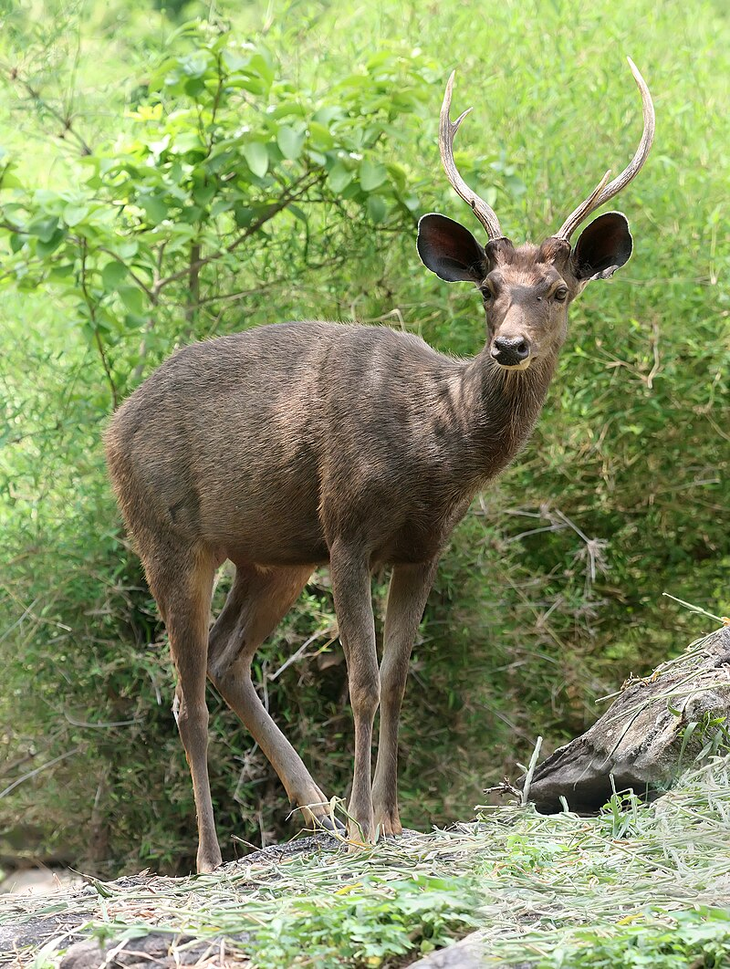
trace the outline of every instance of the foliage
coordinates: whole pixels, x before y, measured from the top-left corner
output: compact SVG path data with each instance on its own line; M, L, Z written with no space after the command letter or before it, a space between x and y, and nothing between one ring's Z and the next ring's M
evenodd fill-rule
M584 944L577 952L574 948L553 953L551 957L538 963L539 969L558 967L606 969L684 969L689 965L698 969L714 969L726 965L730 950L730 911L726 909L713 909L702 908L678 913L674 924L654 927L630 926L610 940L600 938L588 929L581 940Z
M426 953L446 945L454 933L476 925L471 907L477 903L477 894L472 880L415 875L394 881L366 877L355 885L344 885L329 897L297 898L286 914L265 923L257 938L255 964L262 966L290 966L297 963L335 968L346 964L379 966L387 959L416 952Z
M226 301L248 295L237 291L236 281L242 260L264 281L273 261L292 285L299 274L313 268L310 249L326 221L326 236L317 247L318 257L331 267L357 242L349 230L355 224L412 225L419 200L409 191L404 167L383 157L380 141L395 137L395 117L401 121L423 101L423 66L416 55L374 54L362 70L341 79L323 100L276 76L276 63L267 49L236 41L230 33L197 22L174 31L169 44L184 51L161 59L136 95L134 141L91 149L78 134L84 173L79 185L59 191L37 188L24 191L14 159L6 159L0 178L0 189L10 190L0 209L0 239L10 250L3 277L21 293L55 286L71 320L99 350L115 407L148 367L151 341L173 314L184 312L183 340L211 332L196 323L202 305L215 317ZM284 214L289 219L278 237L269 233L268 223ZM139 345L121 351L116 367L108 354L132 337ZM76 134L71 118L66 116L63 128ZM168 348L156 339L156 359ZM319 224L312 208L324 208ZM204 266L213 270L200 279ZM286 260L280 253L286 239Z
M506 232L516 240L550 233L608 165L621 166L636 144L638 99L621 54L630 53L647 77L657 100L658 140L645 170L619 202L631 218L636 255L611 285L592 284L571 312L571 330L544 414L529 447L496 487L476 502L445 555L414 656L404 716L401 762L403 818L416 827L470 813L481 789L526 756L536 731L554 746L595 716L594 699L678 649L697 620L659 596L665 590L726 615L730 556L724 484L728 477L728 301L722 285L730 260L722 228L727 212L728 151L711 122L728 99L728 20L717 5L602 0L575 10L567 0L531 0L499 6L305 3L186 6L192 24L141 0L98 5L88 0L31 0L2 9L2 246L0 488L0 660L7 686L0 696L3 753L2 854L61 859L102 872L150 867L187 871L194 853L192 791L169 707L173 686L161 627L107 489L99 440L110 409L176 347L188 341L287 318L351 318L406 327L446 352L473 353L481 347L483 327L473 295L435 280L418 265L413 245L416 216L433 208L470 223L439 170L435 133L444 77L458 66L455 107L476 106L457 140L457 162L470 183L495 204ZM317 577L258 660L255 675L263 696L328 793L345 794L351 768L351 726L326 574ZM221 841L230 856L232 833L258 843L290 832L280 785L235 719L211 696L211 773ZM378 576L374 590L381 610L386 577Z

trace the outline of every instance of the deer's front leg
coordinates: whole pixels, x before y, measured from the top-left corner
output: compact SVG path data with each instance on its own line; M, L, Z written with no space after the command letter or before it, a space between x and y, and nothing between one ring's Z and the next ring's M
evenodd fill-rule
M436 571L437 560L414 565L398 565L393 570L388 596L384 636L383 656L380 672L381 695L379 745L373 790L374 820L383 835L401 834L402 828L398 812L397 781L398 731L400 713L407 677L411 650Z
M352 837L372 842L375 837L371 782L371 759L373 723L379 700L379 676L371 595L369 563L363 556L336 542L330 550L330 567L335 609L338 621L339 633L347 663L349 691L355 730L355 751L353 784L348 812L352 820L348 826L348 834Z

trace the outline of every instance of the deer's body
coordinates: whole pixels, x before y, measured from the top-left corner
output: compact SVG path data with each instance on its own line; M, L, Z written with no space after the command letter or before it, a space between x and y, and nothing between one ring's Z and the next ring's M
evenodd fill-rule
M106 437L112 481L165 623L178 676L176 703L178 726L191 770L198 821L198 870L209 871L220 863L207 770L207 676L248 728L308 821L328 826L328 801L262 704L250 678L253 655L295 601L316 565L328 563L355 724L355 764L349 808L349 834L369 840L401 831L397 799L397 733L411 649L443 547L477 491L508 465L531 431L544 400L567 329L567 307L592 279L607 278L630 257L632 246L627 220L621 213L605 213L586 228L573 248L569 236L588 213L617 193L640 169L652 143L653 111L648 90L632 64L644 105L644 137L630 166L608 186L606 177L556 234L541 244L516 247L502 235L495 213L467 187L453 163L452 142L459 123L448 120L453 76L448 83L440 123L441 156L450 182L484 225L490 241L483 248L466 228L440 215L424 215L419 224L418 251L426 266L446 281L467 280L477 285L485 304L487 341L480 355L465 362L438 354L417 337L383 328L309 322L272 325L185 348L161 366L115 415ZM381 663L378 667L370 584L372 567L392 565ZM215 569L227 558L236 563L236 576L224 607L211 630L208 623ZM375 777L371 780L372 731L377 708L381 713Z
M487 353L467 362L437 354L420 338L386 328L312 322L272 325L190 346L171 357L122 407L107 438L112 476L127 485L120 491L126 518L141 532L198 547L243 566L317 566L329 561L329 545L337 536L358 547L371 565L426 562L436 556L477 490L508 464L533 427L545 395L555 361L520 375L505 373Z

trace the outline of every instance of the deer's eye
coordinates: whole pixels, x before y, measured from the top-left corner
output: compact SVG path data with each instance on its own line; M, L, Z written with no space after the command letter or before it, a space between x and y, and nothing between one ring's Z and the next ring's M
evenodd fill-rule
M563 302L567 299L568 293L568 289L565 287L560 287L555 291L554 295L554 299L559 302Z
M491 290L488 286L483 286L480 291L484 302L490 302L494 298L493 294Z

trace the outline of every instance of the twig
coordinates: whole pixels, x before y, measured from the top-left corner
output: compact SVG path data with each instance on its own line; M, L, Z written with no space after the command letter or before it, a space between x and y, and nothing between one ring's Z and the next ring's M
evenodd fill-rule
M543 740L542 736L538 736L528 767L521 795L521 803L523 807L527 805L532 778L537 764Z
M107 729L137 724L142 722L142 718L135 718L121 721L103 722L92 722L77 720L69 714L64 712L64 717L71 725L83 728L96 729Z
M318 639L334 631L335 635L316 652L320 652L333 643L336 639L338 634L335 627L331 626L320 632L315 633L306 640L293 655L288 658L274 673L268 674L267 680L274 682L287 668L301 658L309 646Z
M152 302L156 302L156 298L153 290L148 287L141 278L138 277L129 267L127 262L111 250L101 245L98 250L112 257L126 268L130 276L138 287L141 288Z
M60 137L63 141L68 133L74 138L81 149L83 155L92 155L92 149L75 129L71 117L63 114L51 106L31 84L19 75L16 69L10 69L8 73L11 80L15 81L23 87L37 106L49 114L64 127Z
M82 250L81 283L82 291L89 310L90 315L93 326L95 340L111 392L113 408L115 411L118 406L118 395L111 370L109 365L96 321L95 309L94 304L88 292L86 281L86 269L87 247L86 239L82 239L81 252Z
M5 788L4 790L0 791L0 799L6 796L25 781L30 779L40 773L44 770L80 752L82 746L77 747L55 758L43 765L23 775Z
M703 615L714 620L722 625L726 625L726 621L724 617L720 617L713 614L703 608L680 599L668 593L664 592L661 596L669 598L685 607L692 612Z

